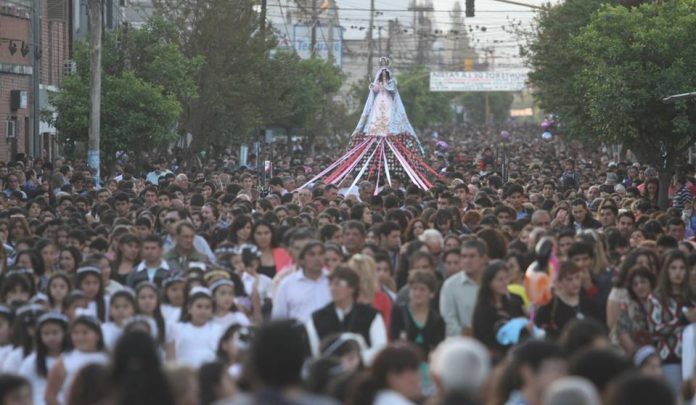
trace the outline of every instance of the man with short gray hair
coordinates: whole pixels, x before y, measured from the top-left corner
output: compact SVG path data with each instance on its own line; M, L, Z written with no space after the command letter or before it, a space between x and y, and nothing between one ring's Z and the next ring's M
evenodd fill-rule
M486 347L474 338L458 336L448 338L438 346L432 354L430 362L430 369L438 390L438 395L441 399L440 403L474 404L479 403L481 390L485 385L490 374L491 364L490 356Z

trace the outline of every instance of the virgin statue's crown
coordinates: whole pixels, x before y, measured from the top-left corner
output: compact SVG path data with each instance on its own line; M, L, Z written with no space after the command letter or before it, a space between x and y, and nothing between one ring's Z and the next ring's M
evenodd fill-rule
M383 68L387 68L390 67L391 63L391 60L387 57L380 57L379 62L379 66Z

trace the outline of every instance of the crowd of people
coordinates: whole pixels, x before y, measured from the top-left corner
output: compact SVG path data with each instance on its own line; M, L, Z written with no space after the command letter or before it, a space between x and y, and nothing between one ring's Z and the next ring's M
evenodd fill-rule
M638 163L630 153L618 158L605 148L588 149L569 141L543 139L535 126L508 125L505 139L494 128L455 124L427 130L423 141L427 159L440 175L428 192L395 177L390 185L348 179L345 184L304 183L336 157L327 149L313 154L275 150L271 173L238 166L233 152L188 168L169 158L153 158L143 167L124 161L97 186L84 162L56 159L52 162L25 159L0 164L0 278L0 404L347 404L366 405L435 404L622 405L689 403L694 400L696 344L696 217L693 213L696 168L686 164L673 174L668 209L658 208L658 169ZM537 273L545 273L548 284L535 283Z

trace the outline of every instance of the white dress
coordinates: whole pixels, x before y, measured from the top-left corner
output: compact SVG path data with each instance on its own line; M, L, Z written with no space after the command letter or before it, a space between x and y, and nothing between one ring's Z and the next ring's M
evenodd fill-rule
M113 322L102 323L101 327L105 346L108 351L113 351L118 340L123 332L123 328L119 326Z
M62 355L62 359L65 371L65 379L59 395L59 403L65 403L64 399L68 392L77 373L84 367L91 364L108 365L109 359L106 353L102 352L92 352L86 353L78 350L74 350Z
M415 403L409 400L398 392L391 390L383 390L378 392L373 405L415 405Z
M12 352L13 348L13 347L11 344L0 346L0 372L4 371L3 370L3 365L8 355Z
M92 300L88 303L87 308L80 311L80 315L85 315L92 316L98 319L98 311L97 304L96 300ZM104 307L105 313L108 319L108 312L110 304L109 297L105 296L103 297L104 303Z
M223 333L231 326L235 324L238 324L242 326L250 326L250 321L246 315L239 311L230 312L225 315L221 317L214 316L212 322L217 325L222 329Z
M78 372L84 367L91 364L98 364L105 365L109 364L109 357L103 352L97 352L85 353L78 350L72 350L72 351L65 353L61 356L65 370L65 378L63 381L63 385L58 396L58 400L61 404L65 402L65 398L69 391L73 381Z
M39 375L36 365L36 353L33 353L26 357L20 366L18 374L26 378L31 382L34 401L34 405L43 405L45 402L44 398L46 385L46 377ZM58 357L46 357L46 368L48 372L52 368Z
M161 312L163 317L167 323L175 323L179 321L181 316L181 307L175 307L169 304L162 304L160 307Z
M167 341L174 343L177 363L197 369L204 363L216 360L216 353L220 337L224 332L220 326L212 322L209 322L202 326L196 326L187 322L179 322L172 325L171 332L167 336Z
M241 277L244 285L245 291L247 295L251 296L253 289L255 283L260 299L262 303L266 298L270 298L270 294L273 282L273 280L267 276L263 274L259 274L255 277L246 272L244 272Z
M387 136L389 129L390 116L392 108L393 98L392 94L381 85L383 84L379 83L374 85L378 91L374 99L373 104L365 131L367 135Z
M0 371L7 373L15 373L19 368L24 360L23 351L23 347L15 347L8 353L1 367Z

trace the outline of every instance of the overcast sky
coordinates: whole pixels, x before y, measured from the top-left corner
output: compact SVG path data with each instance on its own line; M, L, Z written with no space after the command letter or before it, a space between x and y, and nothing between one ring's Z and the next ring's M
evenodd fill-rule
M473 46L478 50L494 48L497 62L512 65L523 64L518 54L519 48L515 36L507 32L512 23L520 23L524 26L528 26L534 17L536 12L529 8L498 2L494 0L475 0L476 16L465 20ZM341 24L344 28L344 38L349 39L365 38L369 19L370 0L335 0L338 6ZM382 26L385 31L389 20L398 19L404 27L409 28L413 26L413 13L408 10L410 0L375 0L376 9L375 26ZM445 35L451 28L449 13L456 0L433 0L437 24L435 28L443 31L441 35ZM270 16L280 16L279 9L279 1L283 4L289 0L268 0ZM525 4L542 5L550 0L516 0ZM460 0L461 7L464 8L465 0ZM325 0L317 0L320 5ZM552 4L560 0L551 0ZM377 37L378 31L373 34ZM295 3L290 0L290 5Z

